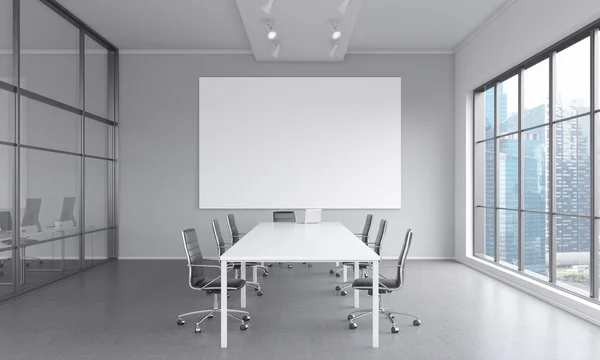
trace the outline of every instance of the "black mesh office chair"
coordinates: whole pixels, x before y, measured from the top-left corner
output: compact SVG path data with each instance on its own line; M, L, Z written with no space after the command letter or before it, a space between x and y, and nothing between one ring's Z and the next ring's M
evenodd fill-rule
M374 243L367 243L368 246L373 247L373 250L379 255L382 247L382 243L386 233L387 229L387 220L381 219L379 229ZM352 286L353 281L347 281L335 286L335 290L337 291L341 290L340 295L344 296L348 295L346 289ZM363 270L362 271L363 278L368 276L367 270L371 267L370 263L360 262L359 265L359 270ZM344 262L342 266L348 266L354 268L354 262Z
M363 242L367 244L373 218L373 214L367 214L363 230L361 233L357 233L353 234L360 238ZM343 265L340 265L330 270L330 274L336 274L336 277L340 277L343 270Z
M273 213L273 222L289 222L296 223L296 216L294 211L276 211L274 212ZM288 268L291 269L292 265L290 261L288 264ZM268 265L271 266L271 264ZM281 264L283 263L278 263Z
M232 241L231 240L232 245L237 243L246 233L240 233L238 230L234 214L227 214L227 221ZM263 278L268 276L268 268L260 263L255 266L257 270L261 270Z
M210 278L205 275L204 268L215 268L220 269L220 265L211 265L205 264L203 256L199 246L195 229L187 229L182 231L182 237L187 259L189 272L188 271L189 285L193 290L204 291L213 295L213 308L185 313L178 316L177 324L180 326L185 324L183 317L200 314L205 314L196 324L195 333L201 333L200 325L206 318L213 318L215 314L220 313L220 310L218 297L220 293L221 281L221 277ZM248 326L247 322L251 320L248 312L243 310L227 309L227 315L241 322L240 329L247 330ZM227 291L237 291L243 288L247 283L241 279L227 279ZM242 314L241 318L230 313L235 313Z
M380 275L379 284L379 292L381 295L390 294L391 292L400 290L404 284L405 280L404 275L404 270L413 235L412 230L408 229L405 236L404 244L399 256L397 264L391 266L397 268L396 279L388 279ZM419 316L383 307L383 296L379 297L379 312L385 316L392 324L391 333L398 333L399 329L396 325L395 320L395 315L400 315L412 318L414 326L419 326L421 323ZM369 295L372 295L373 278L363 278L355 280L352 285L353 289L368 291ZM372 309L368 310L357 310L348 315L347 319L350 321L349 328L356 329L357 325L354 321L360 318L373 313ZM380 266L383 267L390 267L390 266Z
M224 241L218 220L212 220L212 224L213 234L215 238L217 246L219 256L223 255L227 249L228 246L232 246L232 244L228 244ZM258 296L262 296L263 294L260 285L257 281L251 282L246 280L246 284L252 288L256 291ZM241 268L241 263L233 263L232 265L235 272L235 277L238 278L239 276L239 271ZM251 262L247 262L245 267L251 267L258 266L258 263Z

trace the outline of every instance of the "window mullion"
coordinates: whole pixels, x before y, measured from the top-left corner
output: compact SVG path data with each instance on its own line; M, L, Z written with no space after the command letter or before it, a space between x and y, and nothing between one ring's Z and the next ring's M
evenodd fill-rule
M590 152L590 193L591 197L590 204L590 257L589 274L590 282L590 296L598 300L598 293L599 289L598 282L598 244L596 240L595 201L596 203L595 180L596 171L595 166L596 153L595 138L595 117L594 113L596 109L596 73L597 69L596 60L596 54L598 42L598 28L591 31L590 71Z
M495 218L494 245L494 260L497 264L500 259L500 237L499 204L499 197L500 193L499 188L500 181L499 180L499 163L498 159L499 149L499 143L498 139L499 129L499 105L500 101L499 90L499 83L497 82L494 86L494 189L495 193L494 200L495 210L494 214Z
M520 69L518 76L518 115L517 113L518 132L518 209L518 262L517 266L519 271L524 271L525 264L524 245L524 215L523 211L524 191L524 164L523 141L523 134L522 130L524 110L524 94L523 90L524 80L524 69Z
M556 111L556 86L555 77L556 73L555 69L556 65L556 52L552 51L549 57L549 138L549 145L548 149L549 153L549 164L548 168L549 174L549 204L551 215L549 218L549 231L550 235L549 246L549 281L552 283L556 283L556 232L554 224L555 220L555 198L556 194L555 189L555 173L554 169L555 163L554 153L555 155L554 140L554 123Z

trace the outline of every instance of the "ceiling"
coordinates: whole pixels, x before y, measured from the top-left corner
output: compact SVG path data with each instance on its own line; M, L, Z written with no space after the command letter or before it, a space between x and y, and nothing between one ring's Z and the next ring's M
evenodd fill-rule
M253 49L251 42L255 31L260 31L260 36L265 36L264 28L247 32L242 20L244 9L238 7L234 0L57 0L121 50L151 50L164 51L168 50L240 53L249 52ZM443 52L451 53L492 17L512 0L364 0L357 16L355 27L348 44L348 51L357 53L368 52ZM304 30L298 28L298 21L294 24L276 20L279 33L305 31L316 25L311 17L337 1L341 4L343 0L302 1L296 0L277 0L274 9L286 1L307 6L295 19L302 20ZM256 0L239 0L240 4L246 2L254 4Z
M351 36L358 18L363 0L240 0L236 0L241 17L256 60L261 61L343 61ZM277 33L276 38L271 42L267 37L267 27L269 22L273 22L270 28ZM332 35L336 30L342 35L334 41ZM264 12L263 7L272 5L269 13ZM343 6L344 12L339 11L339 6Z

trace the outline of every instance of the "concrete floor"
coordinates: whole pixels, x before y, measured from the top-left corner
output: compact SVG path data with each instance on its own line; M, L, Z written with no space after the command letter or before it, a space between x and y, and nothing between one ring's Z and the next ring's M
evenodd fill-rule
M0 305L0 359L145 359L383 359L529 359L597 359L600 352L600 328L452 261L413 261L408 263L405 289L386 297L385 305L421 315L421 327L413 327L409 320L398 319L400 333L391 335L389 322L381 317L380 349L371 349L371 318L361 319L357 330L349 330L346 315L352 310L353 296L341 297L333 290L339 279L328 274L329 264L316 264L312 269L297 263L292 270L275 265L266 279L261 279L265 295L259 298L249 289L248 308L252 317L250 329L242 333L233 319L229 327L229 349L221 349L219 319L209 320L202 325L202 334L194 334L193 318L179 328L176 323L178 313L212 307L212 298L187 287L187 270L184 261L115 261L6 302ZM239 307L239 294L233 292L229 306ZM362 305L370 306L370 296L361 293Z

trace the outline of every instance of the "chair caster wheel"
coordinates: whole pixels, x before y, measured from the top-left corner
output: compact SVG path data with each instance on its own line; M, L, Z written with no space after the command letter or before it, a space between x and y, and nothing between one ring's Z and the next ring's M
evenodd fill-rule
M243 319L244 323L245 322L251 321L249 320L251 319L249 315L244 315L242 319Z
M393 326L391 329L391 332L394 333L394 334L399 332L399 328L397 326Z
M26 262L25 266L28 267L29 267L30 263L28 262Z
M288 269L292 269L292 265L290 263L288 266Z
M308 267L313 267L312 263L308 263Z
M338 284L335 288L336 291L342 290L341 289L339 285Z
M196 328L195 330L195 334L200 334L201 333L201 329L200 328Z
M230 298L230 294L227 294L227 298L229 299Z
M267 277L268 275L267 271L266 273L265 271L262 275L263 277Z
M347 294L348 293L344 290L342 290L340 294L342 296L346 296Z
M329 272L330 274L334 274L334 270L332 268Z
M185 323L185 321L181 319L178 319L177 321L177 325L180 326L184 325Z
M43 264L43 260L39 260L39 264L42 265Z
M271 267L274 265L271 263L267 265L267 267Z
M336 277L338 277L338 278L342 276L340 275L342 274L336 273Z
M244 331L248 329L249 326L246 324L242 323L240 326L240 330Z
M262 296L264 293L263 294L262 290L260 290L256 293L258 297L259 296Z
M414 327L415 326L419 326L421 325L421 321L419 319L415 319L413 322Z
M354 330L357 328L357 324L352 322L349 324L349 329Z
M395 315L393 314L389 314L389 316L391 319L395 319Z
M355 315L351 314L350 313L347 317L348 320L350 321L355 318Z
M208 316L209 319L213 319L214 317L214 315L212 314Z

